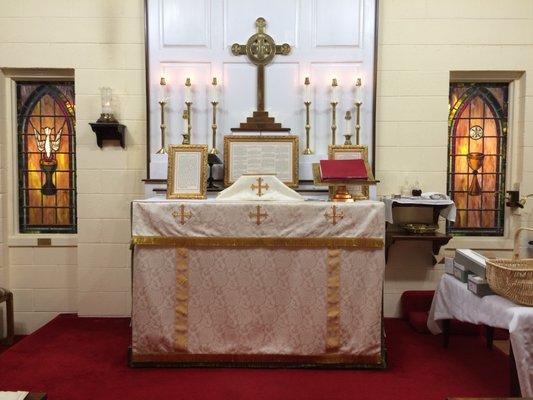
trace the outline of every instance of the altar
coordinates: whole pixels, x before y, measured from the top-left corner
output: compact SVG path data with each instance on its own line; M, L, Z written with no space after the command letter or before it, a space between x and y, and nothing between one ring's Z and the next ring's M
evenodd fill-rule
M382 325L382 291L384 275L384 204L379 202L334 203L323 201L287 202L220 202L210 199L199 201L154 198L132 202L133 283L131 365L173 365L177 366L200 365L385 367Z

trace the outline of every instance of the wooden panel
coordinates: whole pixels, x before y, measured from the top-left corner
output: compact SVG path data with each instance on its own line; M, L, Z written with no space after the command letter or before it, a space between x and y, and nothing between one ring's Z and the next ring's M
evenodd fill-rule
M291 46L297 46L297 37L299 0L275 0L261 1L239 0L226 0L224 9L225 13L224 23L225 39L225 46L229 47L234 43L245 43L248 37L252 34L256 32L255 26L255 22L258 17L264 17L267 22L267 32L278 43L288 42Z
M334 1L328 0L315 0L314 4L315 24L315 35L314 42L316 47L331 46L348 46L359 47L360 45L362 14L362 4L360 0L338 0Z
M248 116L250 116L255 109L256 103L256 68L250 64L245 62L241 63L225 63L223 68L224 72L224 101L221 105L221 110L223 117L225 130L220 134L228 134L231 127L238 127L240 122L245 121Z
M162 47L173 46L194 46L209 47L209 0L162 0L161 16L162 24L161 32L162 36L161 41Z

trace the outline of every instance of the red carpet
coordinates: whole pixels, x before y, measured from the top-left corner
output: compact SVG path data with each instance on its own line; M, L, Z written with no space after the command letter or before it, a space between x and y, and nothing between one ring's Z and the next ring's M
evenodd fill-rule
M506 357L497 350L487 350L481 340L475 337L452 337L449 350L441 348L439 337L415 333L404 320L386 319L388 357L389 369L380 371L217 369L131 369L126 366L126 352L129 340L129 319L111 318L81 318L71 315L61 315L35 333L23 339L0 355L0 390L28 390L48 393L50 400L63 399L188 399L255 399L443 399L447 396L474 397L495 397L507 395L509 377Z

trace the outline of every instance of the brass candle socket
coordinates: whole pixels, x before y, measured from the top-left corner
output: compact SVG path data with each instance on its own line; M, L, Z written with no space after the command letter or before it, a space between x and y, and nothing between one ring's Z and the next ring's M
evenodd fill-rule
M360 124L361 110L362 102L357 102L355 103L356 109L356 118L355 123L356 141L356 145L359 145L360 143L360 130L361 126Z
M160 122L161 137L161 148L155 153L158 154L167 154L168 150L166 144L165 129L166 131L165 118L165 108L166 102L162 100L160 101L159 102L161 115L160 113L161 123Z
M472 180L469 186L468 193L471 196L480 196L482 193L482 188L479 182L478 177L478 171L483 167L483 163L485 155L482 153L476 152L472 152L467 154L467 159L469 167L473 170L473 175Z
M309 155L313 154L313 152L310 148L310 106L311 102L307 101L304 104L306 108L306 122L305 126L306 136L306 146L303 152L304 155Z
M335 145L336 143L336 131L337 127L336 122L336 108L338 103L336 102L331 102L332 112L332 123L331 127L332 135L332 145Z
M182 135L183 138L182 143L184 145L190 145L191 143L191 133L192 129L191 120L191 110L192 102L185 102L187 108L185 111L184 109L183 118L187 120L187 132L183 134Z
M209 153L212 154L219 154L219 150L216 147L216 133L217 129L216 116L216 110L218 103L217 101L212 101L211 103L213 108L212 115L212 126L211 124L212 132L212 148Z

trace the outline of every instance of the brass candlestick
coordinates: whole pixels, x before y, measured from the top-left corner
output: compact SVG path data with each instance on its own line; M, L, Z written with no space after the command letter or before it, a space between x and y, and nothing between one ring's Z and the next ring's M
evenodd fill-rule
M210 154L219 154L219 152L217 148L216 147L216 133L217 129L216 116L216 108L218 104L218 102L217 101L213 101L211 102L213 109L212 114L212 149L210 150Z
M336 108L338 103L338 99L337 94L338 86L337 79L333 77L331 87L331 99L330 103L332 108L332 123L331 127L332 133L332 145L336 145L336 131L337 127L336 122Z
M355 126L356 138L356 145L359 145L360 143L360 127L361 129L360 122L360 114L362 103L363 102L357 102L355 103L356 109L356 122Z
M336 131L337 127L336 122L336 107L338 103L336 102L331 102L332 112L332 123L331 127L332 135L332 145L335 145L336 143Z
M362 80L361 78L357 78L356 83L356 99L355 103L356 109L356 122L355 126L356 138L356 145L360 145L360 127L361 129L360 120L360 115L361 107L363 103L360 99L362 87Z
M310 106L311 102L309 101L305 101L304 104L306 108L306 122L305 126L306 136L306 146L303 152L304 155L309 155L313 154L313 152L310 148Z
M182 140L182 144L187 145L191 144L190 140L191 136L190 131L190 127L191 127L189 122L187 122L187 132L183 133L182 135L183 139ZM189 114L188 110L190 107L189 105L187 109L183 110L182 119L188 121L189 121Z
M350 111L346 111L345 117L346 129L346 134L344 135L345 139L344 145L352 145L351 140L351 135L349 127L350 127L351 113Z
M192 128L191 121L191 110L192 102L189 101L185 103L187 108L185 109L183 113L183 117L187 122L187 132L181 135L183 136L182 144L187 145L191 144L191 132Z
M161 114L161 121L160 125L161 135L161 148L155 153L158 154L167 154L167 149L165 137L165 132L166 128L165 121L165 108L166 102L163 100L159 101L159 102Z

